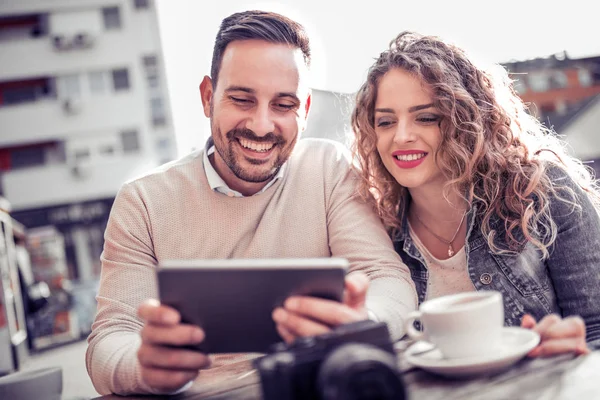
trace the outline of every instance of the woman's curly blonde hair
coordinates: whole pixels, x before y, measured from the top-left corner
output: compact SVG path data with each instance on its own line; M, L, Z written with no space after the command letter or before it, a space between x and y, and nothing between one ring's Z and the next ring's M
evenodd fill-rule
M495 73L478 68L469 59L463 50L436 37L422 35L412 32L403 32L394 39L369 70L367 79L358 92L351 120L355 136L353 149L361 179L360 193L373 202L378 213L391 233L401 229L406 203L410 201L408 190L400 185L386 169L377 150L377 137L374 127L374 109L379 81L390 69L399 68L414 74L432 89L434 105L442 115L440 126L442 138L435 156L438 167L448 180L445 189L446 194L453 190L462 195L469 204L477 206L477 218L490 247L495 253L515 252L528 241L540 249L544 258L549 256L548 248L556 240L557 228L550 215L549 200L551 196L557 196L577 207L575 193L568 187L556 187L545 172L550 164L560 167L587 192L597 208L600 204L597 187L588 169L578 160L567 154L561 141L534 117L527 113L523 103L514 90L506 72L502 67ZM493 219L503 221L503 227L491 223ZM498 240L498 234L504 234L504 247Z

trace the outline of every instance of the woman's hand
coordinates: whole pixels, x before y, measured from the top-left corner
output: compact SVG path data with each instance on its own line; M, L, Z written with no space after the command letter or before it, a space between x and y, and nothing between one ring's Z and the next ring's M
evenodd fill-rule
M522 318L521 327L531 329L540 334L541 339L540 344L527 354L531 357L543 357L566 353L574 353L578 355L588 354L590 351L585 340L586 336L585 324L582 318L578 316L571 316L563 319L559 316L555 314L546 315L538 324L531 315L527 314Z

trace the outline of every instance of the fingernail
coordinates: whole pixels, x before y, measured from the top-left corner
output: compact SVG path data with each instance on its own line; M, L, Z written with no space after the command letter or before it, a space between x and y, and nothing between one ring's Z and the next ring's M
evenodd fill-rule
M164 323L171 324L176 324L178 321L178 316L176 313L172 312L164 312L162 316L162 320Z
M202 342L205 336L204 337L204 332L199 328L193 330L192 339L194 342L198 343Z
M579 354L584 355L589 353L590 351L587 346L586 344L579 344L576 348L576 353Z
M541 350L540 347L536 347L528 353L528 356L531 357L537 357L540 353Z
M290 298L285 301L285 308L289 309L293 311L297 309L299 305L299 303L298 299L294 298Z
M279 308L276 308L273 313L272 316L275 321L279 323L283 323L285 321L286 317L286 313L283 309Z

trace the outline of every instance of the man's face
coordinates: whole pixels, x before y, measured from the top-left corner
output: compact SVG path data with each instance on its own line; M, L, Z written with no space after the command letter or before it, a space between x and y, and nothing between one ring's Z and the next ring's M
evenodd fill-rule
M301 50L282 44L275 44L259 40L232 41L224 52L216 88L206 76L201 87L205 115L210 118L212 136L216 150L213 166L229 186L236 190L257 191L274 176L289 157L297 141L300 132L304 130L310 104L310 92L306 83L308 71L303 59Z

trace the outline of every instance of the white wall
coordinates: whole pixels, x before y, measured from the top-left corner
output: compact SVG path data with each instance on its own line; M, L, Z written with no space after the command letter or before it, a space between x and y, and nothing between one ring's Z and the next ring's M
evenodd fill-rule
M12 171L5 173L1 177L6 196L15 211L46 206L50 204L66 204L74 202L114 197L123 182L141 175L153 167L145 158L138 156L125 156L117 160L105 161L97 161L92 164L84 163L79 166L76 173L71 165L56 165Z
M99 131L115 131L123 129L137 128L141 130L149 130L148 125L149 116L147 108L143 108L145 101L139 92L122 92L111 96L82 99L80 103L80 111L73 114L64 111L62 100L46 100L15 106L8 106L0 108L0 146L7 146L22 143L39 142L48 140L65 139L93 135Z

